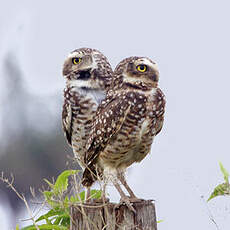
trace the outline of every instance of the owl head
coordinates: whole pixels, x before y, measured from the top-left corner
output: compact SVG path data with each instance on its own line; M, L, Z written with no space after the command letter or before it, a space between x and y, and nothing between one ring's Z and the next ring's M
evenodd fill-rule
M123 60L119 63L115 69L114 73L115 79L114 81L121 82L122 82L123 85L127 85L134 88L142 88L146 86L147 87L152 88L157 87L159 79L159 73L158 68L155 62L154 62L150 59L146 57L130 57Z
M111 84L113 72L111 67L106 57L102 53L95 49L87 48L81 48L73 51L69 54L64 63L63 68L63 75L67 82L67 84L70 84L80 88L91 89L107 89Z

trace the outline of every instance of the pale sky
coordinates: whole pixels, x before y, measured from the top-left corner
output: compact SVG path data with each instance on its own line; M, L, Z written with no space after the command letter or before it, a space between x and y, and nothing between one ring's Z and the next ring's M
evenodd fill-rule
M165 220L157 226L159 230L183 229L190 230L198 229L207 230L213 230L217 229L208 216L210 211L221 230L228 230L230 225L230 201L228 197L214 199L206 206L205 202L214 187L223 181L218 165L218 161L222 161L225 167L230 171L229 142L230 118L230 110L229 106L230 92L229 88L230 82L230 32L229 28L230 16L229 12L230 6L229 1L198 0L186 1L167 1L141 0L91 1L87 0L81 1L6 1L2 0L0 11L0 73L2 56L8 52L14 52L23 70L29 90L37 94L49 95L54 92L62 92L64 81L61 75L61 70L64 59L69 52L76 48L85 47L97 48L107 56L114 68L121 59L134 55L147 56L157 62L160 70L160 87L166 95L167 103L164 128L154 141L151 154L138 165L134 165L128 173L128 182L134 189L138 197L149 199L155 199L158 219ZM116 200L117 196L111 187L110 195ZM204 200L199 197L204 195Z

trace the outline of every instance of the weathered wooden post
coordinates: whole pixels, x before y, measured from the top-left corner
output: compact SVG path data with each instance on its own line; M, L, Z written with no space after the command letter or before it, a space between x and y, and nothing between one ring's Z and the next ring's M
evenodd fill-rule
M150 200L133 203L133 206L137 213L130 211L126 205L122 205L118 206L114 203L97 204L91 205L75 205L71 207L71 223L70 230L132 230L157 230L157 226L156 217L155 207L154 203Z

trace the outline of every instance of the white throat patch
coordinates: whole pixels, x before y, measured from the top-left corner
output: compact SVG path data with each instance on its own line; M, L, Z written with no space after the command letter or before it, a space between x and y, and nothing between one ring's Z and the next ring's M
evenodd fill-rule
M91 89L87 83L85 81L85 84L79 84L79 82L78 82L76 87L76 84L73 84L69 85L74 87L76 92L81 93L79 94L85 97L89 98L96 102L97 106L98 105L102 102L101 101L105 99L106 95L105 91L97 89Z
M68 86L73 87L79 88L83 87L90 88L90 84L89 81L81 80L68 80L67 83Z
M103 91L99 90L90 90L89 93L95 100L99 106L100 102L101 104L101 101L105 99L106 95L107 94Z

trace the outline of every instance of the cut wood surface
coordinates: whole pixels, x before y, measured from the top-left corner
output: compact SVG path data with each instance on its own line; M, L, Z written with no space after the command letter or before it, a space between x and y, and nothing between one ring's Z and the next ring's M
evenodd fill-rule
M105 203L107 204L100 203L77 205L71 206L71 223L70 230L132 230L157 230L157 226L156 217L155 207L154 203L150 200L144 200L140 202L133 203L133 206L136 211L136 213L129 210L127 206L123 204L118 206L117 204L113 203Z

